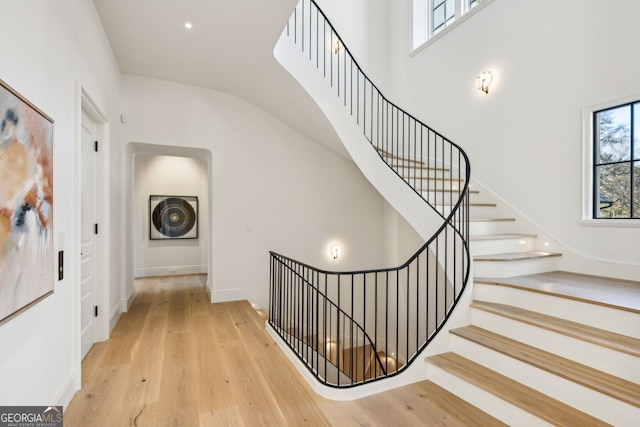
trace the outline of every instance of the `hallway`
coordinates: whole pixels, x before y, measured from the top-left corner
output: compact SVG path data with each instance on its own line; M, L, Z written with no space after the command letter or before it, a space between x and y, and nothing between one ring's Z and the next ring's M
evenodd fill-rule
M211 304L201 283L204 276L173 276L135 280L137 295L129 312L124 314L112 332L110 340L95 345L82 363L82 389L77 392L64 414L66 426L245 426L356 425L365 426L412 425L484 426L501 424L429 382L422 382L351 402L330 401L315 394L264 330L264 321L246 301Z

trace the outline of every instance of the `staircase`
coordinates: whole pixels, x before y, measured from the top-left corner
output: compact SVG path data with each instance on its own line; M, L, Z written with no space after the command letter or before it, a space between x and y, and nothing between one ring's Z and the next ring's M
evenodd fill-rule
M557 271L561 254L544 250L544 243L534 234L520 232L517 220L497 215L498 205L485 199L481 191L474 191L471 184L470 248L474 263L474 299L471 305L471 325L450 330L451 351L426 358L429 379L500 420L511 425L605 425L628 426L635 425L640 414L640 283Z
M462 149L386 100L362 71L342 41L313 1L302 0L284 32L328 84L324 92L309 89L318 84L307 64L288 67L324 111L365 176L428 242L403 267L355 272L327 272L272 252L269 325L320 382L333 387L355 387L405 372L440 331L445 330L451 350L426 357L428 379L503 422L512 425L635 425L640 413L640 284L558 271L562 256L511 217L502 215L498 205L470 183L468 162ZM466 252L473 258L473 302L461 309L470 313L470 324L448 330L446 325L467 284ZM404 206L405 189L417 194L424 205ZM624 295L628 303L608 300L611 295ZM328 378L329 365L337 378ZM349 113L336 112L336 104ZM402 188L392 186L396 181L405 184ZM335 303L332 314L325 308ZM406 321L419 318L415 325Z
M296 8L275 50L276 59L285 50L289 62L286 67L312 95L343 140L348 151L362 172L402 215L410 217L425 242L405 263L396 267L355 271L327 271L271 251L270 279L269 327L320 384L335 388L352 388L395 376L407 370L446 326L468 283L470 268L468 244L468 187L470 168L467 156L461 148L388 100L365 74L315 2L302 0Z
M300 341L303 346L307 346L332 365L342 378L338 383L347 384L364 382L385 376L387 372L391 374L402 368L403 364L397 361L394 356L388 355L383 351L374 352L374 347L370 344L351 347L344 347L349 345L348 340L335 339L326 341L323 336L314 335L304 336L303 332L294 328L288 331L292 339Z
M501 216L497 214L498 207L497 203L488 202L480 191L472 191L470 207L470 249L474 262L474 277L507 277L558 270L560 253L547 251L543 243L538 241L538 235L522 232L518 223L515 218Z
M640 283L561 272L551 272L508 278L475 279L474 300L471 306L471 325L451 331L451 352L427 358L428 376L432 381L506 423L513 425L540 425L544 422L554 425L604 425L629 426L636 425L640 412Z

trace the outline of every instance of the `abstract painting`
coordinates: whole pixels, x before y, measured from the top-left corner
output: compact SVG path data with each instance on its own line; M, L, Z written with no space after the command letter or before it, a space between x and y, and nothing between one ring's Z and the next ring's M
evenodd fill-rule
M149 199L150 213L150 240L171 239L194 239L198 238L198 198L194 196L167 196L151 195Z
M0 79L0 325L54 292L53 216L53 121Z

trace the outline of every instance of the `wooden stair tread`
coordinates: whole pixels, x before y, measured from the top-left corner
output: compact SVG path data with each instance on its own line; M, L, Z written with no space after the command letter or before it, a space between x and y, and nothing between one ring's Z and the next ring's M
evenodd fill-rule
M511 222L515 221L515 218L472 218L468 220L471 222Z
M477 241L498 240L518 239L531 238L535 238L538 236L535 234L492 234L490 235L474 235L470 236L470 241Z
M452 181L460 182L464 182L464 179L454 178L442 177L423 175L425 176L403 176L403 179L408 180L430 180L435 181L454 182Z
M476 326L471 325L449 331L453 334L530 365L619 400L640 408L640 385L575 362L571 360L539 349L483 329Z
M429 357L425 359L430 363L503 400L530 413L535 416L550 423L557 425L604 426L608 424L522 384L463 357L457 354L449 352Z
M469 206L472 207L497 207L497 204L495 203L470 203Z
M475 256L473 261L488 262L486 261L499 262L505 262L514 261L544 258L557 257L562 255L560 253L556 253L541 251L526 251L524 252L518 252L508 253L494 254Z
M480 203L473 202L469 203L470 208L471 207L495 207L498 206L494 203ZM444 207L450 207L450 204L441 203L437 203L434 205L441 208Z
M343 363L342 370L348 377L357 382L365 379L373 358L373 348L368 344L363 346L359 346L354 348L347 348L343 349L343 357L342 355Z
M525 323L598 345L637 357L640 357L640 339L635 338L574 322L509 305L490 302L478 301L473 301L471 307Z
M640 282L617 279L559 271L550 272L503 278L475 278L473 282L507 287L550 295L632 312L640 314Z
M402 157L395 154L389 152L383 149L378 147L373 147L384 157L399 160L406 162L422 165L424 164L424 161L413 159L406 157Z
M459 423L445 423L448 425L473 425L487 427L506 427L507 425L455 395L447 390L428 380L424 380L416 383L411 384L404 389L395 389L403 393L403 399L399 399L397 403L402 403L405 408L411 408L412 411L416 411L423 421L422 425L435 425L428 422L429 416L433 411L432 404L449 414L447 418L450 421L456 420ZM393 423L397 426L397 420Z
M424 189L424 188L420 190L423 192L443 192L456 193L460 193L460 190L458 189ZM474 190L468 189L467 191L472 194L479 194L479 190Z
M428 165L411 163L412 164L403 164L393 163L389 165L395 169L403 168L408 169L426 170L430 171L447 172L451 170L447 168L436 167Z

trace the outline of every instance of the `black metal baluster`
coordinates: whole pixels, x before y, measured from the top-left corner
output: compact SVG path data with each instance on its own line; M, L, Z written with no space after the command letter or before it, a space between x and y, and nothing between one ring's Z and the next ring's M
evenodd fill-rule
M452 303L456 303L466 284L469 272L468 246L470 205L468 188L469 168L467 157L457 146L388 101L362 71L350 53L349 106L352 117L354 113L353 73L355 67L356 77L355 120L358 127L362 123L363 136L381 150L381 157L411 186L444 217L445 222L440 234L433 237L406 265L406 311L407 321L411 316L411 298L416 298L416 348L410 357L411 325L400 323L399 306L400 269L384 269L385 279L385 353L389 356L389 329L390 300L389 275L395 271L396 301L395 349L397 362L400 355L399 334L406 335L406 364L410 363L433 337L429 333L429 319L432 311L434 321L433 336L450 314L448 280L452 280ZM353 350L358 343L371 344L373 353L377 351L379 312L378 272L375 277L374 304L374 340L366 334L368 306L367 273L350 273L352 283L349 316L341 307L341 274L336 275L338 306L328 300L328 274L324 272L325 294L320 294L320 271L280 256L273 256L270 267L269 312L271 325L288 332L290 347L296 347L298 354L305 354L306 364L319 375L318 366L320 351L312 352L313 343L304 340L315 332L315 348L320 350L320 333L324 334L325 378L328 370L327 362L334 359L339 370L344 361L338 342L345 337L348 329L350 335L352 380L346 386L365 381L366 352L363 351L361 375L357 375L359 362L354 360ZM302 52L307 48L304 39L308 39L309 59L313 64L313 9L316 8L316 69L319 69L319 22L323 23L323 76L327 78L326 67L330 61L329 85L333 88L334 72L337 72L337 97L343 96L343 106L347 106L347 49L337 33L313 0L307 5L304 0L299 9L295 9L293 15L293 41L296 45L300 36L300 48ZM356 319L356 296L354 285L356 277L362 277L362 328ZM435 286L433 298L429 293L430 268L434 268ZM425 311L421 313L420 288L423 281L425 286ZM334 321L336 325L336 344L327 346ZM425 338L420 346L420 330L421 318L425 321ZM333 52L332 40L338 40L339 51ZM421 258L425 263L424 281L421 278ZM320 297L325 308L320 320ZM289 20L286 30L290 37L292 25ZM433 264L429 260L429 250L434 252ZM327 24L331 34L327 47ZM337 63L335 71L332 61L335 53ZM454 148L459 159L454 166ZM341 68L340 49L344 52ZM378 377L377 368L372 375L374 379ZM337 353L327 354L327 348ZM388 360L383 370L388 372ZM454 175L453 168L457 166L458 171ZM360 96L361 77L363 92ZM295 335L295 344L290 338ZM382 363L375 354L377 363Z

